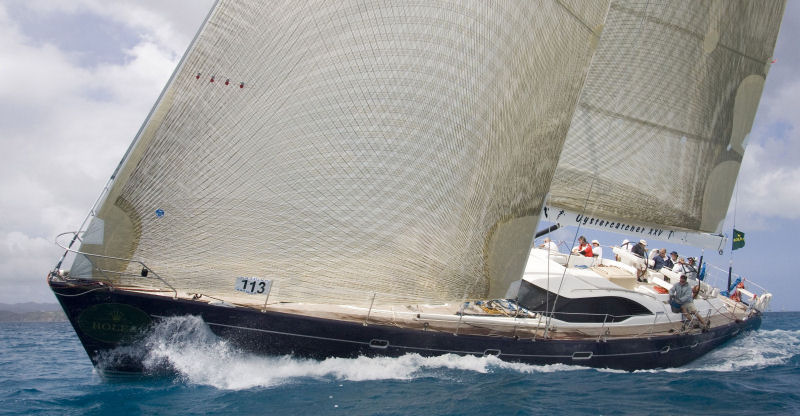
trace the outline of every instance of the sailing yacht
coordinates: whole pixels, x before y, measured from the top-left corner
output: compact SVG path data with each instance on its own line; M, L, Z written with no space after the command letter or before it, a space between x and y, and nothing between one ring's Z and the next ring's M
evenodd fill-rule
M769 67L784 7L784 1L700 2L616 1L570 2L552 0L491 3L477 0L382 3L351 0L307 3L218 0L78 232L63 234L65 253L47 279L94 365L103 371L146 371L142 339L157 322L176 316L198 316L217 335L250 352L319 358L419 354L494 355L504 360L537 364L563 363L630 370L684 365L744 331L758 328L771 294L761 293L737 302L702 284L695 305L712 325L699 329L672 310L664 294L676 277L648 271L645 282L635 281L644 260L625 256L619 261L585 259L531 248L539 223L564 221L687 244L722 247L720 232Z

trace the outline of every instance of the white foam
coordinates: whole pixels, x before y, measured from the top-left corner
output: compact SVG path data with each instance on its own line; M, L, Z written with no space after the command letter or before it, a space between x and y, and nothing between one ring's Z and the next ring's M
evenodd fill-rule
M735 340L724 347L713 351L694 364L698 370L713 371L738 371L746 369L757 369L786 364L794 357L800 354L800 330L789 331L785 330L759 330L748 334Z
M744 370L756 370L772 366L786 365L793 357L800 355L800 330L789 331L785 330L760 330L749 333L734 340L722 347L716 349L695 361L683 367L657 370L641 370L641 372L663 372L680 373L693 371L736 372Z
M256 387L267 387L298 382L304 378L331 379L353 381L378 380L406 380L421 377L448 377L442 370L455 370L479 373L489 373L497 369L516 371L523 373L544 373L579 370L585 367L561 365L536 366L502 361L495 357L460 356L451 354L432 357L423 357L417 354L410 354L395 358L386 357L331 358L320 361L286 356L278 357L265 357L239 351L224 340L215 336L199 317L177 317L163 320L153 328L143 345L138 346L145 354L144 363L147 368L156 371L161 368L167 367L177 372L187 382L235 390ZM131 354L131 348L127 347L117 352Z
M490 373L496 370L515 371L524 374L587 370L586 367L566 365L532 365L502 361L495 357L482 357L449 355L423 357L414 353L395 358L383 357L370 358L362 357L351 359L331 358L320 361L286 356L278 357L259 356L239 351L224 340L215 336L199 317L179 317L166 319L155 327L146 340L144 345L145 363L148 368L155 369L166 366L175 371L187 382L234 390L290 384L306 378L343 380L350 381L381 380L405 380L423 377L452 378L454 373L445 370L452 370L479 373ZM718 371L729 372L783 364L800 353L800 331L772 330L748 334L686 366L676 369L650 370L656 372Z

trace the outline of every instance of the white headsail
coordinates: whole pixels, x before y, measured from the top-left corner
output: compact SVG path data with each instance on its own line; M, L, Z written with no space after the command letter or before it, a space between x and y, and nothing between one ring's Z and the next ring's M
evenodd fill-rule
M259 276L274 281L271 300L367 303L373 294L383 302L443 301L505 293L508 283L521 275L533 235L608 6L605 1L482 1L376 2L350 1L275 2L222 0L217 3L128 154L97 216L104 223L103 244L84 244L82 251L141 261L180 290L209 294L230 292L237 276ZM95 277L119 271L138 275L139 264L93 258Z
M595 221L604 229L634 224L646 230L699 232L719 233L727 210L774 48L785 1L654 1L614 0L612 4L551 187L551 206L581 214L583 219Z

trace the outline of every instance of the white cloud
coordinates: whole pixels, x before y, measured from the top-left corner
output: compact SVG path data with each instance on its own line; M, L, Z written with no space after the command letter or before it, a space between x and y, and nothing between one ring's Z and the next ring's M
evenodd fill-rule
M746 212L759 214L760 216L775 217L790 219L800 219L800 210L795 209L800 205L800 167L794 166L774 166L768 170L763 170L761 174L752 175L742 180L742 190L739 195L741 208ZM765 166L768 161L765 158L759 162L754 162L760 168ZM765 153L763 148L758 148L759 153Z
M739 215L737 220L740 224L745 223L755 229L768 229L767 219L772 218L795 220L800 219L800 212L797 208L800 204L800 167L796 162L800 153L800 139L796 130L790 130L784 133L787 136L779 139L772 138L748 146L743 162L738 184L738 191L734 195L729 213ZM739 212L732 212L735 208Z
M779 122L788 123L794 123L797 121L798 109L800 102L800 80L795 78L778 84L774 88L769 88L765 91L765 95L761 102L759 111L763 116L761 122L767 124Z
M139 38L134 46L124 51L125 60L113 64L105 63L113 60L96 59L100 63L87 67L81 66L71 54L39 39L31 39L9 16L4 6L0 3L0 56L13 58L0 60L0 148L5 158L0 167L0 302L53 299L45 285L44 276L55 264L62 250L53 244L55 234L78 227L138 130L210 6L211 1L199 2L191 1L173 2L166 6L153 1L104 2L89 0L74 2L54 2L37 0L21 4L37 13L86 13L117 22L121 30L134 30Z
M86 212L95 195L99 193L159 93L176 62L151 43L142 43L126 52L130 60L124 65L102 65L89 69L75 66L66 55L50 45L37 46L26 39L10 24L0 23L0 55L16 57L10 63L0 66L0 104L3 129L2 144L6 154L12 156L0 168L0 174L4 179L0 185L0 194L11 196L0 201L0 210L5 213L0 222L3 230L28 232L38 236L55 233L40 208L59 206L56 210L73 218L56 218L62 228L67 220L75 224L81 219L72 217L76 212L72 207L81 206L80 212ZM92 97L96 91L103 91L100 97ZM31 218L32 213L38 214L39 218Z
M181 55L194 35L213 4L213 0L172 0L167 2L160 0L118 0L111 2L103 0L75 0L68 2L53 0L24 0L25 7L43 14L52 13L71 14L86 12L108 18L121 25L133 27L146 39L156 44L175 55Z

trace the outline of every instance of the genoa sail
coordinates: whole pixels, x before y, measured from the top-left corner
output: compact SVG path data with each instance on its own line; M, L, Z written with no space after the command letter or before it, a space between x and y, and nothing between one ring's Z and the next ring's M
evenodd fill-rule
M553 180L549 204L556 208L578 213L606 227L636 224L636 229L674 232L719 233L726 214L771 59L784 7L784 1L723 2L715 1L622 1L613 1Z
M257 276L273 281L271 300L360 304L374 297L384 303L458 300L500 294L522 274L538 219L609 6L606 2L554 1L530 2L438 1L404 4L349 1L304 2L218 1L122 163L90 227L101 231L85 242L72 270L119 281L138 275L142 263L181 291L209 294L231 292L237 276Z

